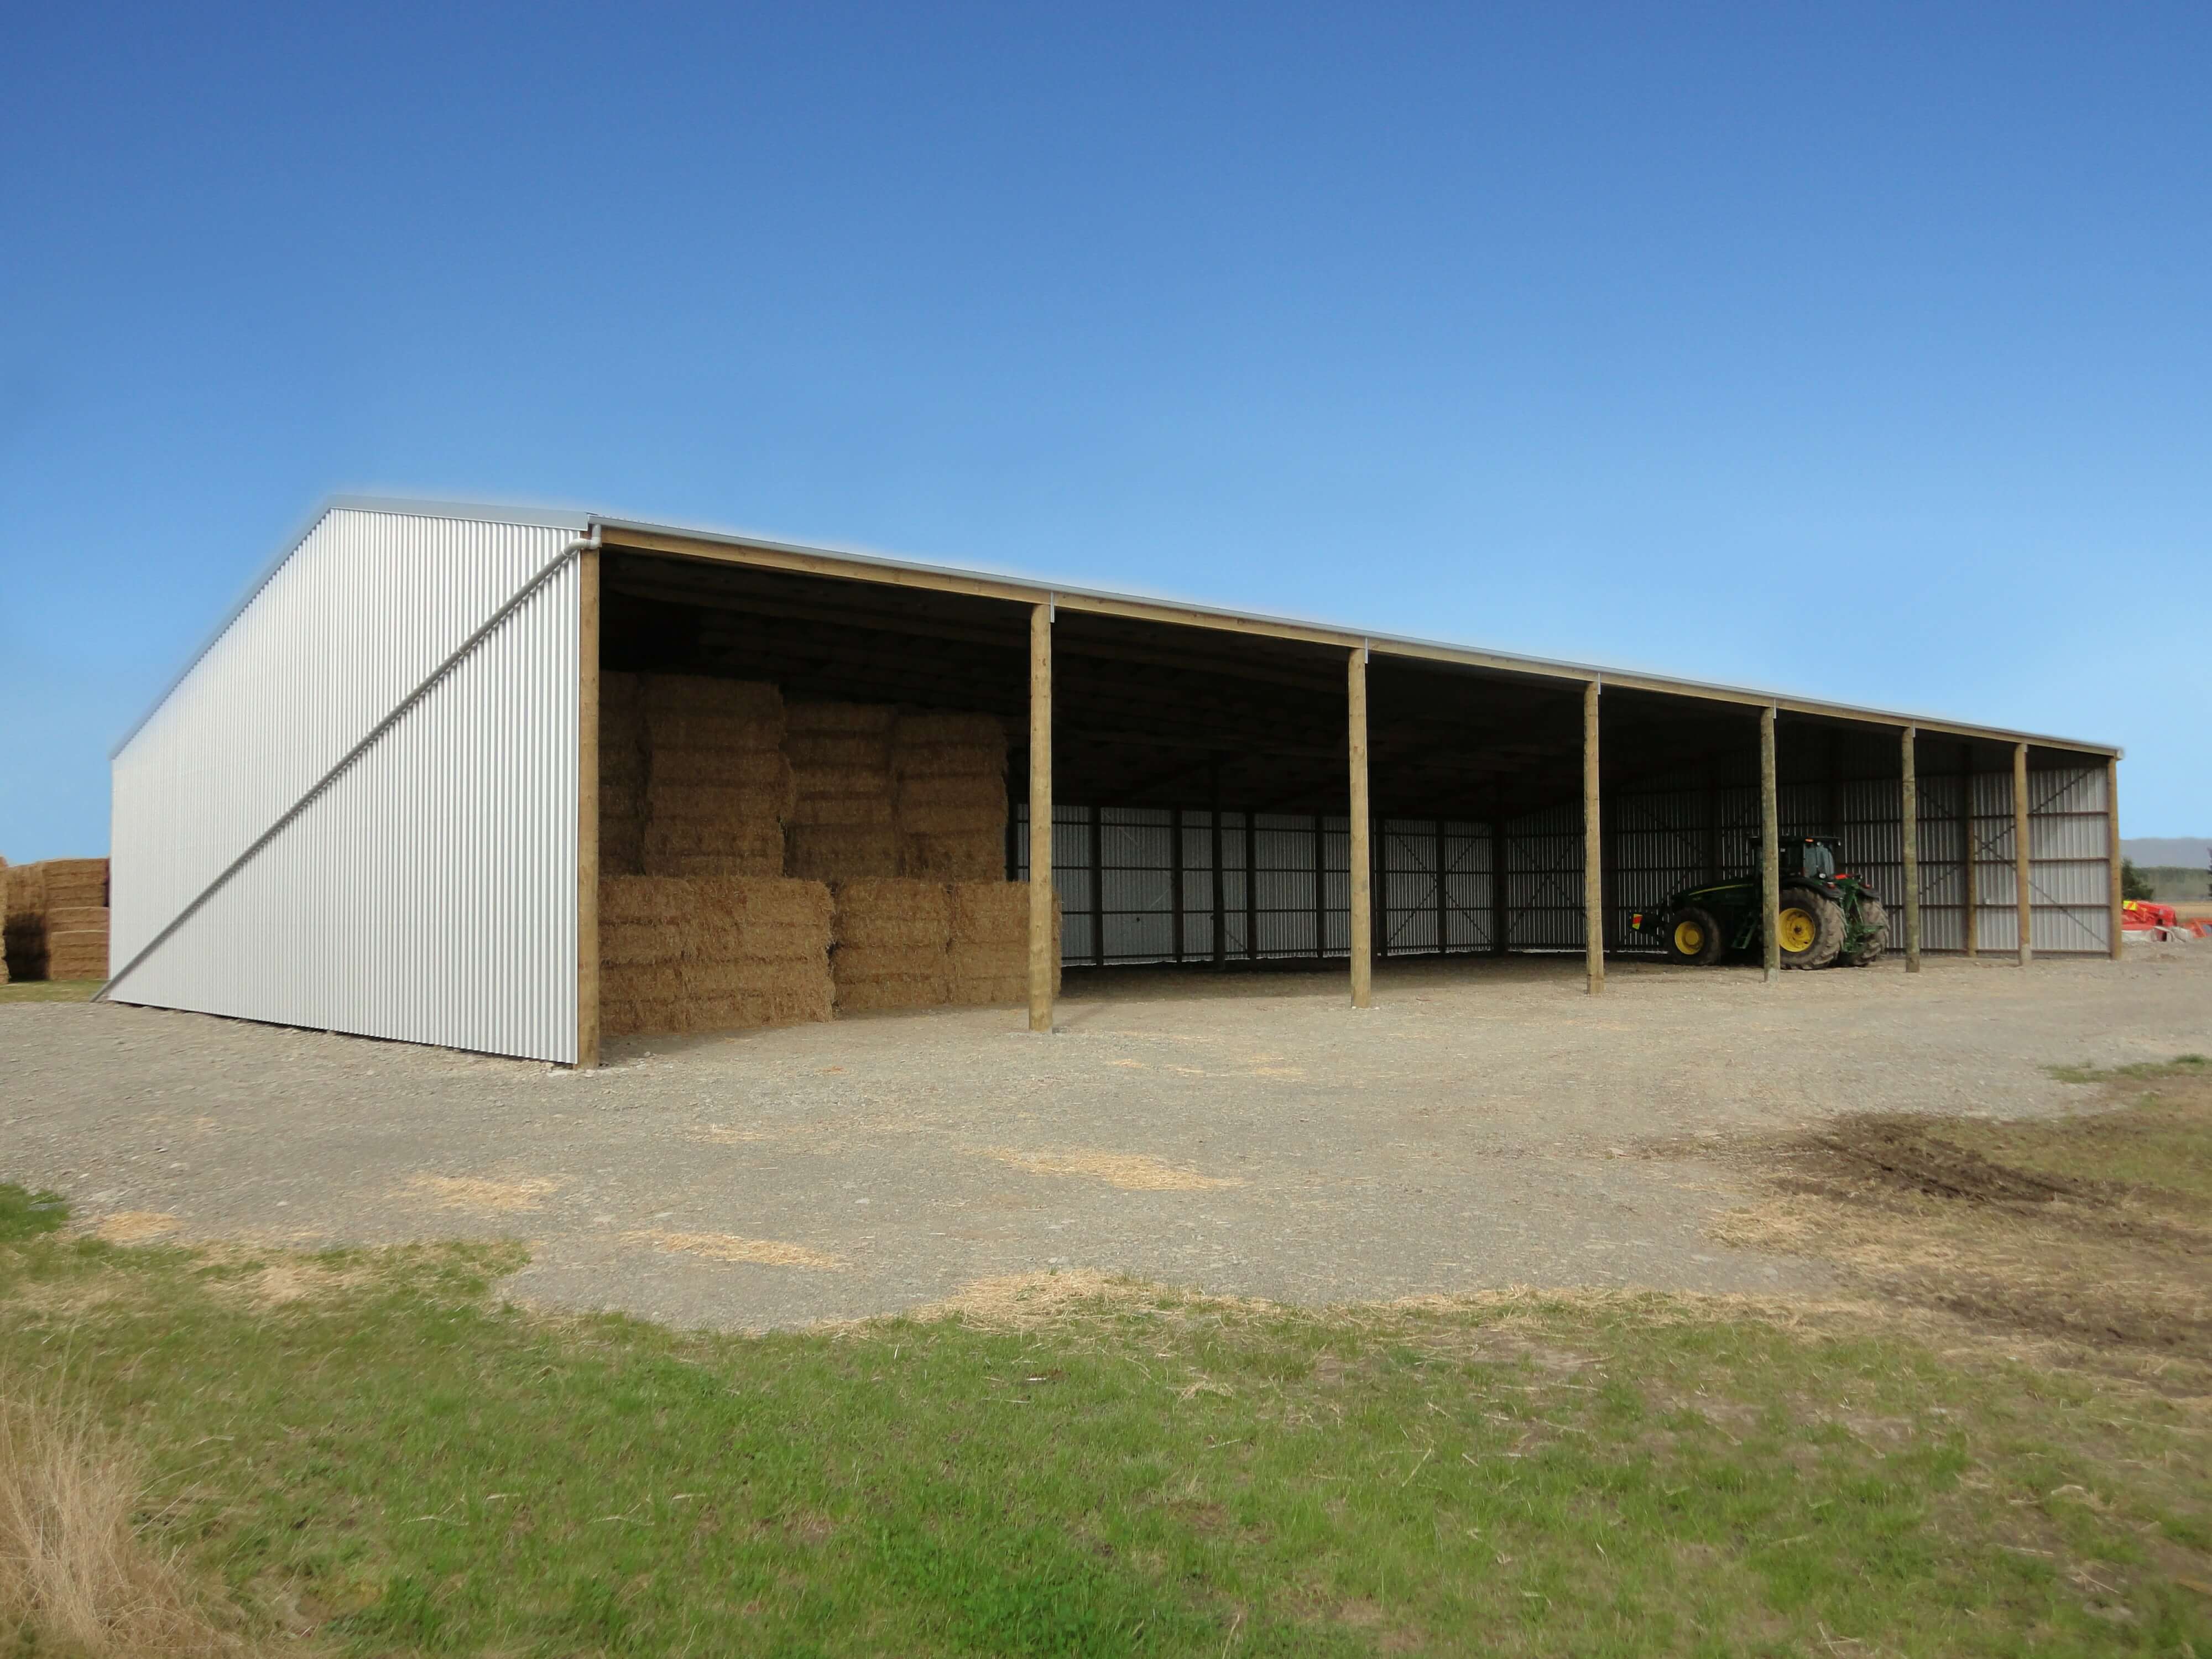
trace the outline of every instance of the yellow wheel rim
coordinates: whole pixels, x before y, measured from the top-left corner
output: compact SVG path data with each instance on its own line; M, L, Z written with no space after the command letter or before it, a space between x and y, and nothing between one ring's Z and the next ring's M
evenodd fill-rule
M1819 936L1817 922L1811 914L1802 908L1792 907L1780 911L1778 937L1782 949L1791 953L1801 953L1811 948Z
M1686 956L1695 956L1704 948L1705 936L1702 928L1696 921L1687 920L1678 922L1674 931L1674 944L1678 952Z

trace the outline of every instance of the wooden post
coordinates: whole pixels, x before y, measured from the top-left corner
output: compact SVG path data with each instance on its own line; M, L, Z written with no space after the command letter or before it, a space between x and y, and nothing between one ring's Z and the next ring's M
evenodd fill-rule
M1224 861L1220 781L1220 763L1217 757L1211 767L1209 778L1211 858L1212 876L1212 960L1218 968L1225 960L1225 931Z
M2023 742L2014 744L2012 780L2015 888L2019 950L2017 958L2020 966L2026 967L2033 961L2032 924L2032 850L2030 842L2027 744Z
M1584 819L1584 915L1586 942L1586 987L1589 995L1601 994L1605 983L1603 877L1604 858L1600 788L1600 684L1594 679L1586 685L1584 697L1583 812Z
M1907 973L1918 973L1922 970L1921 901L1918 857L1918 811L1917 771L1917 727L1906 726L1900 736L1901 788L1900 801L1901 848L1903 866L1905 942Z
M1764 969L1766 983L1778 984L1780 974L1779 921L1780 890L1778 815L1776 750L1776 709L1771 704L1761 711L1759 718L1761 836L1761 902Z
M1971 744L1962 745L1960 830L1962 853L1962 903L1966 915L1962 946L1964 954L1971 958L1978 957L1978 841L1974 798L1973 757Z
M599 927L599 873L600 552L589 547L579 555L579 628L580 671L577 856L577 957L576 1066L596 1069L601 1058L601 973Z
M1047 1034L1053 1030L1054 1008L1053 913L1054 907L1053 861L1054 797L1052 769L1052 605L1048 603L1033 607L1030 629L1029 781L1030 784L1029 933L1028 951L1030 1030Z
M2117 795L2118 783L2118 757L2108 758L2106 774L2109 937L2109 955L2115 961L2123 956L2124 910L2122 878L2123 862Z
M1372 1001L1371 848L1370 812L1366 650L1364 645L1348 653L1347 683L1349 778L1349 936L1352 1005L1356 1008L1369 1008Z

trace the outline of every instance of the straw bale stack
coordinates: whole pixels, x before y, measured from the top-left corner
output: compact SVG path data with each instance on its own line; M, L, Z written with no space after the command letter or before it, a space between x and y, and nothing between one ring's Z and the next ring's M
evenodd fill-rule
M1029 883L1024 882L978 881L950 883L949 1001L959 1006L1024 1003L1028 995ZM1060 930L1059 902L1055 894L1053 908L1052 939L1053 989L1056 994L1060 988Z
M45 917L48 978L57 981L106 980L108 972L110 910L104 906L65 906L49 908Z
M7 908L8 877L9 865L4 857L0 857L0 930L4 930L5 914ZM0 985L8 984L10 977L3 944L0 944Z
M46 865L33 864L11 867L1 873L5 878L4 921L0 921L0 953L4 955L12 980L42 980L47 977L47 950L46 933Z
M603 672L600 680L599 741L599 864L603 874L641 874L646 777L645 732L638 676Z
M994 716L934 714L902 715L893 726L891 749L895 808L902 843L901 869L906 876L961 881L1000 879L1006 875L1006 746L1004 727Z
M782 751L786 723L781 695L773 684L696 677L642 676L641 700L645 738L645 813L641 841L641 866L648 875L687 878L768 878L783 874L784 825L794 805L791 768Z
M828 957L833 914L829 890L820 883L777 878L617 877L601 880L601 1030L609 1035L719 1030L829 1019L834 1004Z
M44 889L43 908L48 911L68 908L105 907L108 902L109 860L104 858L49 860L34 867L42 872Z
M890 744L896 712L888 706L832 703L787 704L785 752L793 768L795 802L786 835L786 874L830 881L896 877L900 873L901 847L895 811Z
M836 884L832 975L839 1013L937 1006L950 998L948 951L951 927L951 895L943 883L905 878L850 880Z

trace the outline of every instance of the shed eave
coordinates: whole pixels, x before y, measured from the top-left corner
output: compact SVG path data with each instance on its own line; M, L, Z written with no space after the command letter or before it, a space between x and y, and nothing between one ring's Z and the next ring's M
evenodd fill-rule
M910 586L1027 605L1049 602L1076 611L1345 648L1365 647L1387 656L1669 695L1823 718L1919 729L1924 732L2119 758L2124 750L2112 744L1979 725L1941 716L1845 704L1785 694L1349 629L1300 619L1233 611L1180 600L1067 586L1006 572L933 565L873 553L594 514L590 524L605 539L641 550L743 562L895 586Z

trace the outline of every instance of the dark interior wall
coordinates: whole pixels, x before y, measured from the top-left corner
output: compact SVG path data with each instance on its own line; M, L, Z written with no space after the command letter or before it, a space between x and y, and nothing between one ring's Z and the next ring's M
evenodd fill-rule
M1343 648L1062 609L1054 625L1055 866L1066 914L1066 960L1212 959L1342 952L1348 939L1346 663ZM1581 950L1583 685L1551 677L1376 656L1368 666L1379 951ZM603 663L610 670L715 674L775 682L792 700L845 701L990 714L1005 721L1010 748L1008 874L1024 874L1029 606L1008 601L609 548L603 563ZM1649 949L1627 921L1680 887L1751 868L1759 819L1757 708L1620 687L1601 698L1605 911L1609 949ZM1778 805L1784 834L1832 834L1894 905L1903 902L1895 728L1787 714L1778 721ZM1931 949L1963 938L1957 831L1946 840L1942 801L1964 798L1961 774L2009 777L2008 744L1930 738L1919 746ZM2035 762L2054 779L2085 758L2053 750ZM1212 814L1222 814L1218 906ZM1996 830L1985 824L1975 840L1986 858ZM1985 879L1982 904L2010 899Z

